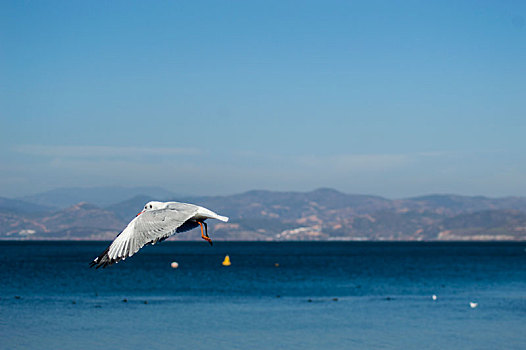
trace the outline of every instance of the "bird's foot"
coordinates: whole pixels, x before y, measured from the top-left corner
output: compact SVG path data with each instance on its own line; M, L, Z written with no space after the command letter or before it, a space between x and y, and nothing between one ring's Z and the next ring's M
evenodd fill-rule
M202 235L202 239L203 239L209 242L212 247L213 244L211 238L204 235Z

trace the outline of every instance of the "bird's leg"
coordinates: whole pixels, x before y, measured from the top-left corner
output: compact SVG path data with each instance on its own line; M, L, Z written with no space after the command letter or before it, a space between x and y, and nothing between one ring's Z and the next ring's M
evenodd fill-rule
M212 240L208 237L208 233L206 231L206 237L203 230L203 222L199 221L197 221L201 228L201 236L202 238L210 243L210 245L213 245ZM204 223L206 229L207 226L207 225L208 224Z
M203 221L203 224L205 228L205 236L208 237L209 237L208 232L207 223Z
M208 234L208 228L207 223L203 221L203 222L205 229L205 235L208 239L207 241L209 242L211 246L213 245L212 241Z

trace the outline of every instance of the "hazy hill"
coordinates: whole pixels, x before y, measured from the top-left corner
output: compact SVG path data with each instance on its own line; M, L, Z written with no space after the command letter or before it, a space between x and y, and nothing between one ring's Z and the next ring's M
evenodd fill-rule
M68 238L101 238L101 236L107 236L107 238L114 238L123 228L123 222L112 212L104 210L94 205L84 202L82 202L52 214L41 219L40 222L47 228L46 236L57 237L64 236Z
M151 200L171 200L188 202L202 205L231 218L228 223L210 221L210 231L214 239L237 240L435 240L479 240L483 239L526 240L526 198L518 197L496 198L449 195L431 195L413 198L392 200L376 196L347 194L330 189L319 189L311 192L278 192L257 190L228 196L184 197L161 191L158 196L146 195L134 195L103 206L110 199L100 200L95 205L83 202L52 212L39 210L39 205L25 204L17 200L2 199L0 209L0 238L109 239L113 238L142 208L145 203ZM196 230L177 235L174 239L199 239L199 234ZM109 191L112 195L107 198L114 198L119 190ZM103 195L95 191L92 196L98 197Z
M0 197L0 213L16 213L29 214L48 213L54 211L56 208L48 206L42 205L37 204L25 201Z
M11 238L70 239L110 239L115 237L123 228L123 222L115 216L113 212L107 211L87 203L79 203L65 209L51 213L39 215L37 216L0 212L0 237Z
M517 210L526 211L526 198L518 197L490 198L482 196L439 195L428 195L426 196L416 197L401 201L408 209L423 211L429 210L434 211L442 211L451 214L466 212L470 212L486 210Z
M486 210L477 212L461 214L453 217L443 219L437 224L426 229L428 237L451 240L468 239L487 239L491 237L501 239L526 239L526 213L521 211L513 210Z
M25 196L17 199L36 204L61 209L75 204L81 202L86 202L93 203L100 207L102 207L139 195L145 195L158 198L165 198L173 196L173 193L159 187L93 187L87 188L75 187L73 188L61 188L48 191L29 196Z
M291 221L312 214L334 210L349 209L356 214L362 214L392 208L393 205L391 201L381 197L364 195L354 195L346 194L330 189L320 189L310 192L294 192L252 191L229 196L183 198L186 200L205 205L223 212L229 212L231 216L239 218L268 217Z

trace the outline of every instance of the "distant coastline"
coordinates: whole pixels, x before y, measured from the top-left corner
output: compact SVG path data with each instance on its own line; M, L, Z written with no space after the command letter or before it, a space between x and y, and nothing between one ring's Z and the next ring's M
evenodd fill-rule
M234 195L201 197L179 196L155 187L150 194L141 194L146 188L110 190L112 189L61 189L18 199L0 198L0 240L60 240L83 241L112 240L127 224L147 201L155 199L196 203L226 214L232 219L228 223L210 222L210 232L216 241L520 241L526 240L526 197L491 198L482 196L430 195L404 199L387 199L379 196L348 194L326 188L305 192L278 192L257 190ZM194 230L174 236L173 240L184 241L201 240ZM84 201L87 196L92 202Z

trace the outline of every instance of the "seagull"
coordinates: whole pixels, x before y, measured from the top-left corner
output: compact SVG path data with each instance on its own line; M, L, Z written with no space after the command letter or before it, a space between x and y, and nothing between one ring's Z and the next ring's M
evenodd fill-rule
M127 226L114 240L107 249L90 263L90 267L96 266L96 268L109 266L135 254L139 249L148 244L154 244L164 240L176 233L184 232L200 226L201 228L201 237L212 245L212 241L208 235L207 225L204 221L209 218L227 222L229 218L224 216L219 215L210 210L200 206L192 204L176 202L166 202L150 201L145 206Z

